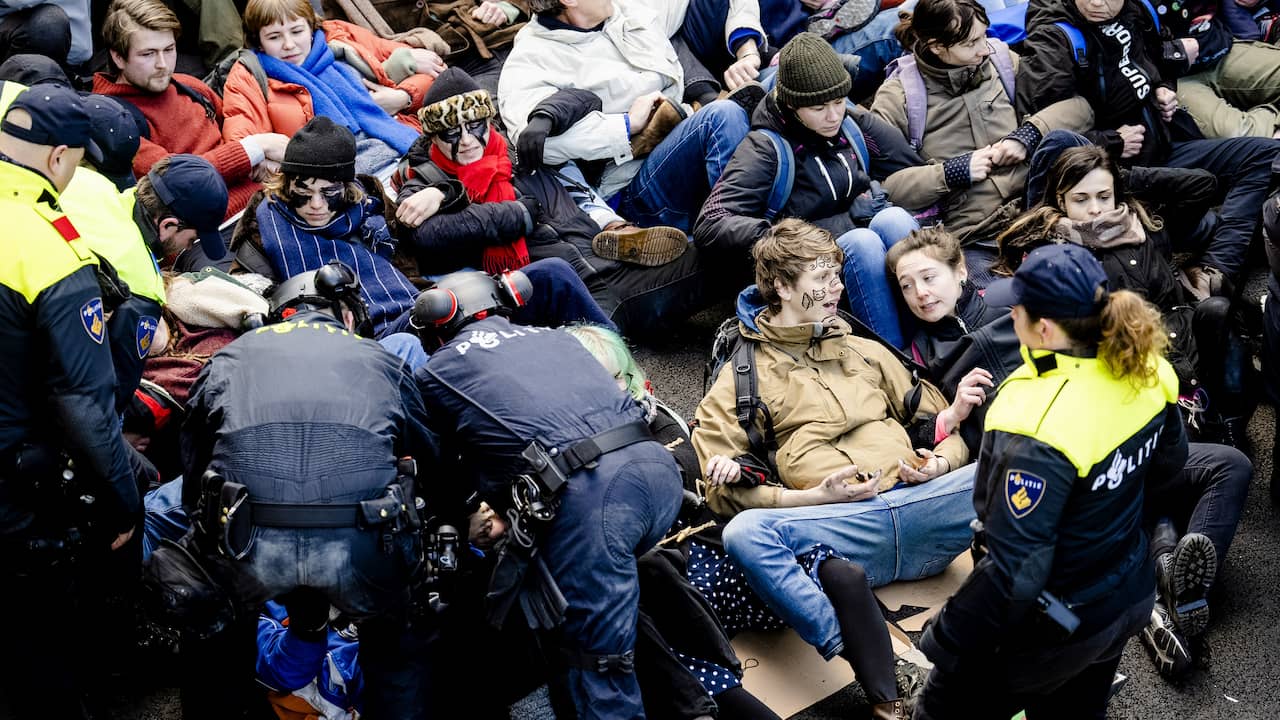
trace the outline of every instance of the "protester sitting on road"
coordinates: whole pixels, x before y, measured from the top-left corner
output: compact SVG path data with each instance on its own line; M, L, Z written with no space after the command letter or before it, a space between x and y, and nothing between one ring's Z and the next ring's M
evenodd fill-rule
M916 579L941 572L970 542L972 472L963 440L942 430L961 422L972 407L963 397L952 405L928 382L916 383L901 360L877 341L853 336L848 325L835 314L842 287L839 275L841 252L827 231L790 218L774 226L754 245L757 283L739 300L742 342L753 342L758 395L776 442L776 452L753 448L738 418L734 367L724 368L697 410L693 440L708 483L708 502L719 514L735 515L723 532L724 546L759 596L828 660L838 654L849 659L883 717L905 717L893 679L892 649L870 589L901 579ZM818 547L841 561L817 563L818 577L807 574L795 558ZM832 581L863 600L837 610L823 589Z
M1280 151L1280 140L1246 137L1206 141L1188 114L1180 108L1172 77L1163 66L1162 41L1155 33L1147 8L1138 0L1101 4L1078 0L1055 3L1032 3L1028 9L1024 100L1038 110L1066 100L1086 98L1095 115L1094 129L1083 134L1120 159L1120 165L1160 166L1206 169L1218 177L1222 222L1206 248L1174 248L1194 255L1183 267L1181 281L1198 301L1217 294L1231 295L1231 287L1245 269L1249 249L1259 223L1259 210L1272 182L1272 163ZM1077 49L1061 24L1075 28L1084 47ZM1088 69L1076 61L1077 54L1088 61Z
M409 331L409 312L419 291L394 262L398 240L390 233L382 211L382 193L375 179L365 176L358 181L355 174L356 140L352 132L324 116L312 120L291 139L279 174L268 183L265 196L255 208L252 221L242 220L243 233L237 239L237 261L242 268L278 281L307 269L317 269L336 259L351 265L361 280L361 290L369 310L369 326L360 330L380 339ZM524 311L536 324L557 325L576 320L610 324L570 266L562 261L550 258L523 268L533 284L533 298ZM426 359L418 355L411 363L419 364Z
M739 146L706 202L693 232L699 250L730 271L739 267L748 272L748 250L767 231L775 217L805 219L833 234L844 255L843 277L853 314L897 347L903 344L897 313L884 271L885 250L918 226L909 213L898 207L887 207L877 181L921 162L896 129L863 109L846 107L851 77L829 45L815 34L801 33L780 51L776 86L756 108L751 120L754 129ZM778 155L789 151L794 180L789 194L778 204L772 191L787 159ZM856 122L855 137L845 137L846 116Z
M498 100L502 116L521 152L520 167L532 170L543 164L557 166L570 161L603 161L604 169L596 185L604 198L615 201L620 215L641 226L665 225L689 230L702 203L749 127L745 110L733 101L715 101L682 120L687 113L680 105L684 91L683 73L669 38L682 26L690 0L666 0L644 4L627 0L538 0L531 4L537 14L518 35L501 75ZM556 91L571 87L589 91L601 98L603 111L593 112L558 135L547 137L552 120L532 117L533 110ZM721 26L705 28L705 35L728 39L735 51L763 41L755 0L723 0L729 8ZM759 65L758 52L743 49L745 63ZM625 259L626 247L609 259Z
M904 13L895 33L909 54L898 61L898 72L885 81L876 94L871 110L900 131L928 163L896 172L885 180L885 188L894 202L917 213L935 212L965 247L970 281L983 288L989 279L987 270L994 256L995 236L1011 216L998 212L1003 205L1022 196L1030 159L1045 134L1058 127L1082 131L1091 126L1093 114L1084 100L1071 98L1029 114L1015 100L1018 73L1023 61L1000 41L985 36L990 23L986 9L975 0L921 0L911 13Z
M92 91L124 101L137 108L147 126L133 166L135 174L141 178L161 159L173 153L192 153L206 158L217 170L229 188L228 217L241 211L272 165L281 161L288 138L277 133L263 133L241 137L237 142L225 141L222 134L223 110L221 98L197 78L175 72L177 35L181 29L177 16L160 0L113 0L102 26L112 65L110 71L95 74Z
M686 252L688 238L676 228L634 228L603 231L577 204L553 172L514 174L505 139L491 123L496 111L488 92L478 87L464 71L451 67L436 80L420 113L425 135L413 146L397 180L401 180L396 218L409 232L406 239L423 274L433 276L470 267L492 273L521 268L533 260L557 257L569 263L613 322L628 336L653 337L701 308L705 281L695 252ZM644 246L660 252L648 257L630 257L626 263L599 257L592 247L606 236L639 235ZM589 105L600 108L599 98L585 91L561 90L543 103L580 104L579 116L587 115Z
M230 70L223 92L226 117L222 135L230 142L256 133L273 132L291 136L314 116L326 116L357 135L357 174L372 174L389 167L405 154L418 135L419 125L415 114L435 76L444 69L444 63L435 52L384 39L359 26L339 20L320 20L309 0L250 0L244 11L246 34L254 57L244 58ZM262 75L257 78L251 64L256 60Z

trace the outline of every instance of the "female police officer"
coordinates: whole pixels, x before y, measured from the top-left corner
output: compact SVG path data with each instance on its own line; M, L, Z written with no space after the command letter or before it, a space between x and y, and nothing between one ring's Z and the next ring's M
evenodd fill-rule
M1007 717L1024 708L1030 718L1101 717L1124 643L1146 623L1153 605L1154 575L1141 525L1144 483L1161 483L1176 473L1186 457L1186 439L1176 407L1178 380L1162 353L1166 339L1157 310L1130 291L1107 292L1105 271L1084 247L1055 244L1033 251L1013 277L988 287L987 303L1010 304L1025 363L1003 384L987 416L975 488L975 508L986 529L977 537L987 554L921 638L921 647L935 664L914 717Z

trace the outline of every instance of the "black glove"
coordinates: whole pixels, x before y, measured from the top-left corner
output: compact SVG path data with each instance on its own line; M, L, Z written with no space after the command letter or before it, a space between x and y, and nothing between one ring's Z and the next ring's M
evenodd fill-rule
M939 670L946 672L954 672L959 662L958 656L945 647L938 632L939 619L946 609L945 605L935 616L929 619L923 629L922 634L917 646Z
M277 598L286 608L288 615L288 626L290 631L296 633L301 639L313 642L324 639L328 623L330 605L326 597L318 592L305 588L299 588Z
M520 196L517 201L524 205L529 215L531 224L536 225L542 213L542 207L538 199L531 195Z
M525 129L521 132L517 142L517 155L518 167L521 172L531 173L537 170L543 163L543 155L545 142L552 128L552 121L548 116L539 115L530 119Z

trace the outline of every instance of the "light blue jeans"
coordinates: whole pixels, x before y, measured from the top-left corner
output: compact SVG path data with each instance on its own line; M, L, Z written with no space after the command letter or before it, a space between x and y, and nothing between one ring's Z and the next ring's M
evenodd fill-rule
M970 464L922 484L911 486L900 485L865 501L779 509L751 509L736 515L723 530L723 542L728 555L740 565L752 589L785 621L829 661L845 647L834 608L819 586L798 563L796 557L823 545L863 568L873 588L899 580L914 580L938 574L969 546L972 536L970 521L976 517L972 501L975 464Z
M919 228L918 222L905 210L899 207L886 207L875 214L867 228L856 228L838 237L836 241L844 254L843 279L852 313L894 346L902 349L906 343L902 333L896 301L897 291L890 286L885 260L888 248Z

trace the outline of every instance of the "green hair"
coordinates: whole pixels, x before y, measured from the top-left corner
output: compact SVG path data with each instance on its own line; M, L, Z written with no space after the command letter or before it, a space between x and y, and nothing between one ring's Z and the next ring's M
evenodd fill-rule
M602 326L587 324L574 324L563 329L574 337L607 369L615 368L618 374L614 376L625 381L625 389L634 399L641 399L646 393L646 379L643 371L636 362L625 341L620 335Z

